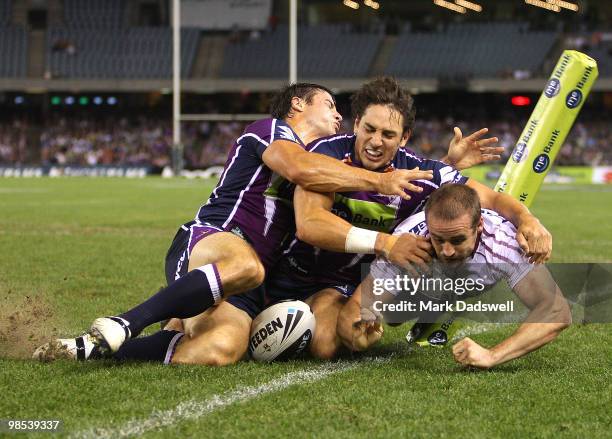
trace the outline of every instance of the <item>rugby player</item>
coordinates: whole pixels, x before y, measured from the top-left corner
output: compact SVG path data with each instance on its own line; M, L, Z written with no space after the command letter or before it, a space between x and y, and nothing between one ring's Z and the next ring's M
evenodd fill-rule
M363 167L380 172L416 167L433 170L433 180L416 182L424 190L407 200L365 191L353 191L327 195L308 192L300 188L296 190L294 207L296 212L297 236L283 253L283 257L262 288L229 298L219 306L215 317L200 316L172 327L189 333L170 360L176 363L229 364L239 360L247 350L252 319L267 305L286 298L307 300L316 316L317 326L310 351L319 358L331 358L342 345L335 332L337 316L342 306L361 279L360 263L371 261L375 253L403 265L411 262L426 263L429 259L430 245L426 239L407 235L399 237L388 234L403 219L420 210L428 195L439 186L451 182L466 182L456 169L442 162L420 158L400 146L407 141L414 124L413 98L391 78L382 78L366 84L353 96L353 113L356 117L354 135L333 136L314 142L312 150L341 159L353 167ZM486 203L506 211L521 225L521 233L527 237L534 257L548 257L551 236L521 204L474 182L468 182L479 189ZM488 147L496 138L479 140L486 131L482 130L464 139L458 136L452 146L460 145L460 166L468 166L482 161L481 146L488 153L497 152Z
M432 178L429 171L405 170L382 174L349 167L335 159L305 151L305 145L318 138L336 133L343 117L336 111L334 98L329 90L319 84L292 84L276 96L271 109L272 118L252 123L233 145L220 180L206 203L199 210L194 220L180 227L169 251L171 255L180 254L180 258L165 266L169 285L143 303L115 317L103 317L95 320L88 335L70 341L69 351L88 356L97 345L102 353L115 352L125 340L136 336L148 325L173 317L184 318L197 315L229 296L257 287L263 281L266 269L275 263L284 239L294 228L293 210L283 197L289 182L315 190L327 191L344 190L369 190L409 199L407 191L420 190L411 180ZM182 334L167 331L149 339L152 345L164 350L174 345ZM35 351L35 357L44 356L49 345ZM287 196L291 202L292 191Z
M452 347L453 358L461 365L487 369L522 356L550 342L571 323L571 313L567 302L559 288L544 265L537 265L530 261L521 249L516 238L516 229L512 223L494 211L482 209L477 192L467 186L452 184L443 187L433 193L425 205L424 211L409 218L398 226L394 234L412 233L421 236L429 236L442 273L461 273L461 277L480 281L485 292L504 279L529 310L526 319L512 335L492 348L485 348L466 336ZM403 275L402 269L386 260L378 259L370 266L370 274L359 287L340 312L337 329L342 342L352 351L363 351L381 339L383 331L379 320L362 319L361 304L367 301L371 306L374 297L372 288L375 282L394 297L402 290L393 282L384 283L387 278L393 280ZM458 297L453 293L450 303ZM419 300L419 294L409 297ZM367 306L364 315L370 314Z

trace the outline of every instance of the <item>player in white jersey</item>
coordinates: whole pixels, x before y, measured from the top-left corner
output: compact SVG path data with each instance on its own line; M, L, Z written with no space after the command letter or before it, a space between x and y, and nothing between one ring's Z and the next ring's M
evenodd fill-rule
M449 184L435 191L426 204L425 211L407 219L395 229L395 234L411 233L422 236L428 236L435 252L436 262L431 268L429 278L438 277L453 279L472 279L473 291L482 293L504 279L529 310L527 318L511 336L490 349L483 347L466 336L452 347L454 359L462 365L480 368L489 368L519 357L538 348L551 341L571 323L571 314L567 301L545 266L532 264L516 242L516 228L508 221L493 211L481 209L477 193L466 185ZM380 257L370 266L370 273L341 311L337 328L338 334L345 346L352 350L359 351L366 349L378 341L383 333L378 312L393 309L382 304L384 296L387 304L408 288L403 280L406 272ZM451 297L423 291L424 283L420 290L407 296L422 301L424 296L440 303L452 303L458 299L457 291L451 291ZM415 304L415 311L423 307ZM415 280L420 276L412 272Z

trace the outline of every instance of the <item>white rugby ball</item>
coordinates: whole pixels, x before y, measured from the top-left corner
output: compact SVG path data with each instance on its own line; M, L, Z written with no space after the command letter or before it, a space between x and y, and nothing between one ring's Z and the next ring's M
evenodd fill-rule
M294 357L306 349L312 339L316 325L315 318L308 305L301 301L284 301L271 306L262 311L255 319L252 324L249 342L249 352L254 361L269 362L275 360L286 360Z

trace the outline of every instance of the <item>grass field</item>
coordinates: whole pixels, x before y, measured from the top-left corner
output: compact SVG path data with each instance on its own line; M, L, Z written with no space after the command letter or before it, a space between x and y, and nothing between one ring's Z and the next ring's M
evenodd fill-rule
M43 338L81 333L95 317L126 309L164 285L163 266L164 254L179 224L191 218L211 190L211 182L151 179L8 179L0 180L0 362L3 397L0 403L0 419L62 419L64 435L75 437L119 437L131 434L144 434L148 437L287 437L397 436L402 437L612 437L612 324L572 325L556 342L528 356L487 372L468 372L455 365L448 349L411 349L401 341L406 329L389 327L381 347L366 356L355 356L331 363L308 360L265 365L248 362L225 368L189 367L166 367L154 364L117 365L111 362L80 363L63 361L40 365L25 358ZM612 262L612 188L591 186L545 186L532 209L554 235L554 262ZM512 332L514 326L506 326L471 335L478 342L491 346Z

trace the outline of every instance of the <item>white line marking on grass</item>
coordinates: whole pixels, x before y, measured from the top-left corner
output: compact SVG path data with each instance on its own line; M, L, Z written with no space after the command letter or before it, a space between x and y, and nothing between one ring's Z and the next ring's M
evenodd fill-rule
M471 335L475 335L491 331L513 324L519 324L527 318L528 312L526 309L518 313L501 317L499 322L475 322L460 329L457 332L450 341L452 343Z
M365 358L357 362L349 362L343 361L325 364L321 366L306 370L288 373L266 383L256 386L249 386L238 388L232 391L214 395L204 400L193 400L182 402L173 409L165 410L157 410L151 413L149 417L142 419L136 419L129 421L122 425L110 428L95 428L78 432L69 437L76 438L108 438L127 437L141 435L146 432L174 425L186 420L192 420L200 418L233 404L243 402L271 393L280 391L291 386L316 382L334 374L347 371L366 364L387 362L390 358Z
M506 325L507 324L501 323L480 323L461 328L454 336L450 342L453 343L463 338L471 335L475 335L483 333L488 332Z
M51 191L49 189L39 188L0 188L0 193L46 193Z

